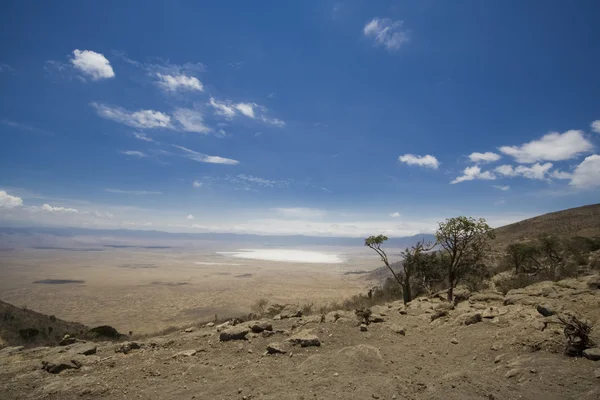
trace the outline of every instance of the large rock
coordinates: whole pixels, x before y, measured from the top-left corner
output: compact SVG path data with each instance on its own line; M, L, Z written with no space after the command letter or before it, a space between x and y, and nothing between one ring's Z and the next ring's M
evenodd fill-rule
M254 333L260 333L264 331L272 331L273 329L272 324L268 322L264 321L257 321L249 323L249 327L252 331Z
M280 343L271 343L267 345L266 349L268 354L283 354L287 353L287 351L285 347Z
M552 316L556 314L556 312L553 308L553 307L547 304L540 304L536 306L536 310L544 317L548 317Z
M55 358L47 359L42 361L42 369L50 373L57 374L65 370L70 369L76 369L80 368L82 364L76 359L68 357L57 357Z
M142 347L136 342L125 342L115 347L115 352L120 353L126 354L135 349L139 349Z
M600 360L600 348L590 348L583 351L583 356L588 359L591 360L596 361Z
M294 305L289 305L288 303L283 309L279 314L279 315L281 319L292 318L297 318L302 316L302 310L298 307Z
M473 294L469 299L469 303L475 303L479 302L482 303L497 302L502 303L504 300L504 296L499 292L491 292L482 292Z
M294 344L299 345L302 347L317 346L321 345L319 338L313 334L311 330L304 330L299 332L286 340Z
M241 340L246 340L246 335L250 332L250 328L240 325L230 327L226 329L220 333L220 341Z
M482 317L481 313L470 313L465 315L461 316L464 320L464 325L470 325L481 322L482 321Z
M91 355L96 353L97 347L96 345L89 343L81 343L75 345L69 349L70 354L71 353L83 355Z

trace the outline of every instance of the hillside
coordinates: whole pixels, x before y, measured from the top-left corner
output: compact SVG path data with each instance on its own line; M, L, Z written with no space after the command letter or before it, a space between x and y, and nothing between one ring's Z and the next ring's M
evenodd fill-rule
M12 347L0 350L0 391L3 399L237 399L241 400L360 399L464 399L597 400L600 396L600 360L600 347L586 350L583 357L565 356L566 340L558 315L574 314L597 326L600 321L600 275L557 282L544 282L503 294L498 292L463 293L465 299L454 307L439 298L419 298L405 306L399 301L372 307L371 323L363 327L353 311L333 311L325 315L298 316L300 312L292 307L273 319L220 326L202 323L168 335L125 343L77 343L66 346L25 349ZM600 330L592 330L592 338L598 343Z

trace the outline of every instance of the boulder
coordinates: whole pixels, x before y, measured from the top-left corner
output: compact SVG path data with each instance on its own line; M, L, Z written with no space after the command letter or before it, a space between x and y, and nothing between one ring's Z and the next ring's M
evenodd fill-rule
M240 325L230 327L226 329L220 333L220 341L241 340L246 340L246 335L250 332L250 328Z
M304 330L299 332L286 340L296 345L300 345L302 347L317 346L321 345L319 338L313 334L311 330Z
M57 374L65 370L70 369L76 369L80 368L82 364L78 360L67 357L58 357L54 358L48 359L42 361L42 369L48 372L53 374Z
M550 305L546 304L540 304L536 306L536 310L544 317L548 317L552 316L556 314L556 311Z
M446 310L440 310L431 315L431 321L435 321L435 320L448 315L448 311Z
M481 313L472 313L467 315L466 314L464 321L464 325L470 325L481 322L482 321L482 317Z
M379 314L371 314L369 321L373 323L380 323L385 322L385 320L383 316Z
M82 355L91 355L96 353L97 347L96 345L89 343L81 343L73 346L74 347L69 348L69 352L72 353Z
M268 354L283 354L287 353L287 351L281 343L271 343L267 345L266 349Z
M118 353L128 354L131 350L139 349L142 347L136 342L124 342L119 345L115 348L115 352Z
M288 303L279 314L280 318L282 319L293 318L297 318L302 316L302 310L298 307L294 305L289 305Z
M597 361L600 360L600 348L591 348L584 350L582 354L586 358L593 361Z
M361 332L365 332L368 331L368 328L366 324L361 324L359 328Z
M272 324L268 322L264 321L258 321L254 322L250 322L249 327L253 333L260 333L264 331L272 331L273 329Z
M70 345L76 343L77 339L74 337L70 337L69 335L65 335L65 337L59 342L59 346L65 346Z
M209 322L204 326L209 327L213 327L215 326L214 322Z
M125 335L120 334L116 329L112 327L107 325L99 326L91 329L86 333L86 337L94 339L104 338L107 339L118 339Z
M216 324L216 328L217 332L220 332L225 329L233 325L231 321L227 321L221 324L217 325Z
M186 333L190 333L194 331L194 328L192 327L188 327L190 328L187 328L183 331Z

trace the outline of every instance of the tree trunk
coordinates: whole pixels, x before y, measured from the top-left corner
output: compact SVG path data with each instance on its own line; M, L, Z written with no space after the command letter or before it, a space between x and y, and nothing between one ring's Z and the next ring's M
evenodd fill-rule
M403 298L404 304L406 304L411 301L412 301L412 296L411 291L410 284L408 281L403 284Z
M453 287L451 286L448 290L447 295L448 293L448 302L452 302L453 300Z
M452 269L450 266L448 273L448 278L449 288L447 293L448 295L448 302L452 302L453 300L454 277L454 274Z

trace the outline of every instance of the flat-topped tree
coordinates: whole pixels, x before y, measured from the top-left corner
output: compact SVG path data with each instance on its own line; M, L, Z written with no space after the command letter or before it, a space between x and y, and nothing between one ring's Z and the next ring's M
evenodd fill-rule
M461 217L446 219L446 221L439 223L439 227L435 235L437 242L441 247L442 261L447 270L448 287L448 301L453 301L453 290L457 284L474 272L480 269L485 253L489 249L488 240L494 238L495 234L484 218L477 219L470 217L459 216Z

